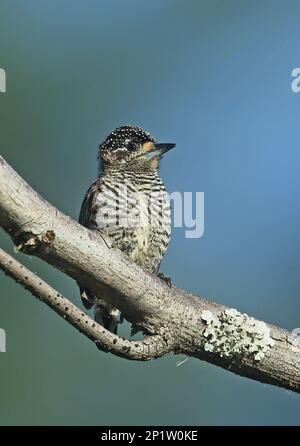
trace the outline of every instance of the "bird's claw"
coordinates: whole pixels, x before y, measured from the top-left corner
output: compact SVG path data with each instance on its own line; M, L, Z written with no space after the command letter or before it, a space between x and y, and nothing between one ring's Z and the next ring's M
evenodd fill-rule
M172 288L172 282L170 277L165 275L164 273L160 272L156 275L167 284L169 288Z

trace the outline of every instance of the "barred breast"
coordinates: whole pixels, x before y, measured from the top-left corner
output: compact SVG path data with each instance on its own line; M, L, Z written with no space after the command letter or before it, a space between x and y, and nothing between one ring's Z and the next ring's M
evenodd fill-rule
M92 187L94 191L93 205L90 209L90 215L89 228L94 229L102 229L114 242L115 246L122 250L135 262L153 273L157 273L160 263L169 243L171 231L171 217L168 196L160 177L156 173L126 172L108 173L95 182Z

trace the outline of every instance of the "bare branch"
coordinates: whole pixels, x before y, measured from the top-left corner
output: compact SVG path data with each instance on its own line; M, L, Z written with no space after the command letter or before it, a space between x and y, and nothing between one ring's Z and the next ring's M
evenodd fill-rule
M244 376L300 392L300 343L286 330L266 324L236 311L178 289L174 286L171 290L163 281L139 267L98 233L86 229L60 212L41 197L0 157L0 225L9 233L18 249L26 253L37 256L64 272L97 294L106 296L108 301L118 307L129 321L150 335L155 345L158 340L160 356L164 349L202 359ZM111 336L104 332L105 338L100 339L105 343L111 341L105 336ZM89 319L88 325L94 323Z
M12 257L0 249L0 268L8 275L14 279L32 294L51 308L59 315L95 343L102 350L109 352L124 358L138 360L150 360L162 356L172 350L172 345L170 341L166 341L159 335L146 337L143 341L130 341L122 338L105 329L84 313L69 300L31 271Z

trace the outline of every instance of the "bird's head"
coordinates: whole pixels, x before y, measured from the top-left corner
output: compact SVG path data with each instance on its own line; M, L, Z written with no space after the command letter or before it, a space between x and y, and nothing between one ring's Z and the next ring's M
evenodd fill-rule
M135 126L125 125L113 130L107 137L99 147L99 160L104 167L114 167L126 169L156 170L158 167L159 161L166 152L176 145L172 143L157 143L151 135L140 127Z

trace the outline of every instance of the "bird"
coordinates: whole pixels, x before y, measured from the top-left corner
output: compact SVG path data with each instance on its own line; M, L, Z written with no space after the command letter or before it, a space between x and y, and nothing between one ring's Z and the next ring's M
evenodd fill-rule
M112 240L113 247L121 250L134 262L148 271L157 275L171 286L171 282L169 278L159 271L161 261L167 249L171 234L171 212L168 194L158 172L161 159L169 150L175 147L175 143L157 143L150 133L140 127L132 125L124 125L113 130L99 146L98 157L98 177L88 190L82 204L79 217L79 223L84 226L101 234L106 235ZM79 285L82 302L87 309L94 307L94 319L105 328L113 333L117 334L118 326L124 319L119 309L106 302L105 296L96 296L87 289Z

